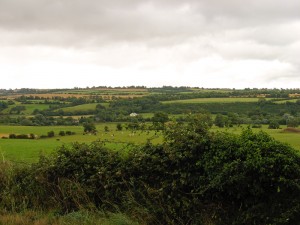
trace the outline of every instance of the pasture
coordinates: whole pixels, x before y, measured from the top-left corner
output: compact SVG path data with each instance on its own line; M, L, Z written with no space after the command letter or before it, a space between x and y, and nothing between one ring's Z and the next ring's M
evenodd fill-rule
M7 160L15 162L37 162L39 155L43 154L47 155L56 150L56 148L62 145L68 145L74 142L83 142L90 143L96 141L103 141L107 147L112 149L125 151L129 145L136 144L141 144L146 143L148 139L153 143L158 143L162 141L162 136L157 134L153 131L139 131L133 132L128 130L116 131L116 123L103 123L96 126L98 133L95 135L87 134L83 134L83 126L44 126L40 127L32 126L0 126L0 137L6 137L10 134L34 134L39 136L46 135L50 131L54 131L55 136L51 138L27 139L12 139L0 138L0 154L1 160ZM75 135L58 136L60 131L70 131L75 132ZM103 131L105 126L107 126L109 130L108 132Z
M7 160L15 162L37 162L39 155L43 154L47 155L56 150L60 145L69 145L74 142L85 142L90 143L94 141L99 141L104 142L107 147L115 150L126 151L129 145L143 144L147 142L147 140L151 140L152 143L156 144L161 142L163 138L161 132L156 133L155 131L137 131L133 132L128 130L116 131L116 123L101 123L96 126L98 133L95 135L87 134L83 134L83 126L42 126L38 127L34 126L0 126L0 137L6 137L10 134L28 134L32 133L39 136L46 135L50 131L54 131L55 136L51 138L41 138L32 140L28 139L10 139L0 138L0 154L1 160ZM271 129L267 129L267 126L264 126L260 129L254 129L255 132L262 130L266 132L279 141L290 144L293 147L300 150L300 133L285 133L280 129L275 130ZM224 128L213 127L211 131L227 131L233 133L240 133L245 126L240 127ZM58 136L60 131L70 131L75 132L75 135ZM109 131L105 133L105 126L107 126Z
M57 110L63 110L65 112L76 112L83 111L94 110L96 109L96 105L97 105L100 103L91 103L89 104L85 104L69 107L67 107L59 109ZM101 105L105 106L106 108L108 105L108 103L101 103Z
M178 103L185 104L191 104L208 103L228 103L245 102L258 102L259 98L197 98L195 99L188 99L178 100L166 101L162 101L163 104L174 104Z
M295 103L300 99L287 99L289 100L286 99L284 100L274 101L274 103L279 104L286 104L287 102L291 103Z
M8 108L3 110L2 113L5 114L10 115L10 110L17 106L24 106L25 108L25 110L20 112L22 113L21 114L27 115L31 115L36 109L41 111L42 110L49 109L49 104L23 104L17 103L13 105L10 105Z

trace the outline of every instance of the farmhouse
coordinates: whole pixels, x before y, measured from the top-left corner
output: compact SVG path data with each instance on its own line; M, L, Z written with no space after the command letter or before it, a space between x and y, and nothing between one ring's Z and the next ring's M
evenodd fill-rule
M136 113L132 113L131 112L130 117L135 117L139 114Z

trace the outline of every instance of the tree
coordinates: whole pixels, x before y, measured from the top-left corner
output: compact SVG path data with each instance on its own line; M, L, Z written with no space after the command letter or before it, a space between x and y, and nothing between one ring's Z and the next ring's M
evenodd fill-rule
M157 130L163 130L165 127L165 123L170 120L169 119L168 114L163 112L156 112L152 118L153 127Z
M49 137L54 137L55 135L54 131L49 131L47 135Z
M87 123L83 123L84 131L86 133L96 133L97 129L96 131L96 127L94 123L90 122L85 122Z
M225 125L225 119L223 115L219 114L218 113L214 121L214 124L219 127L224 127Z
M61 136L65 136L65 134L66 136L65 131L60 131L59 134Z
M116 126L117 131L122 131L122 128L123 130L122 124L118 123Z
M10 113L12 114L16 113L14 114L19 114L22 112L20 111L25 111L26 109L26 107L21 105L20 106L16 106L10 109Z
M291 116L290 116L287 121L287 127L297 127L299 125L298 121L295 117Z
M271 120L269 124L268 129L279 129L280 126L278 122L274 120Z

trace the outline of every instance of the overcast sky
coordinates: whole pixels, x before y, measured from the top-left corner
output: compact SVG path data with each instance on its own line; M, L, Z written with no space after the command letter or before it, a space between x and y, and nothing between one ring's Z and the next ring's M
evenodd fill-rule
M144 85L149 87L166 85L181 86L244 88L248 87L269 88L300 88L300 0L294 0L161 0L0 0L0 88L54 88L75 87Z

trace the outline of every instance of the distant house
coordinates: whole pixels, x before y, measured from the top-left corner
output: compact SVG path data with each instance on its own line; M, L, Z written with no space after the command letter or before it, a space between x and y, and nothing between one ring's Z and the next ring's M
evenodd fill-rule
M132 113L131 112L130 117L135 117L139 114L136 113Z

